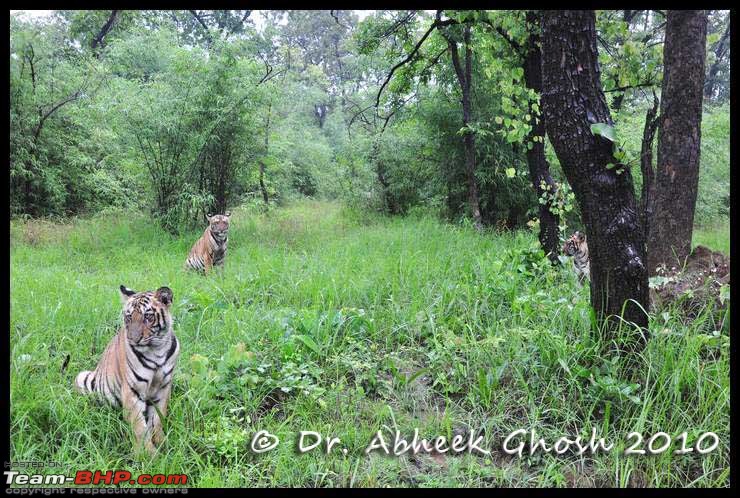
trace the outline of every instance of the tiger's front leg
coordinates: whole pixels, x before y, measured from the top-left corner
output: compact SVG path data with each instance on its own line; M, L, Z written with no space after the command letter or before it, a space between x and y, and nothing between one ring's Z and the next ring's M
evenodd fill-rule
M155 445L160 445L164 440L164 434L161 417L162 418L166 416L167 406L171 391L171 383L160 393L159 398L153 401L152 406L149 407L151 415L150 419L151 421L152 440Z
M124 389L123 397L123 408L125 417L130 424L133 430L136 442L136 452L140 451L142 447L150 454L155 453L155 448L152 442L152 433L150 427L149 412L153 410L128 387Z
M204 275L208 275L212 270L213 268L213 261L211 257L207 255L204 259Z

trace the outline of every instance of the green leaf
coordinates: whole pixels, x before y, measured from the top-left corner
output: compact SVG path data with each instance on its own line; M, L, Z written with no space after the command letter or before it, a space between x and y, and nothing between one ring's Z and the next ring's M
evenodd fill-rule
M320 348L316 343L310 336L306 335L295 335L294 337L299 340L312 351L317 354L320 354Z
M595 123L590 126L592 133L597 136L600 136L612 142L616 142L616 133L614 127L606 123Z
M557 360L558 362L565 371L570 375L572 375L571 371L564 360L562 358L558 358Z
M506 171L506 176L509 178L514 178L516 174L516 172L515 168L507 168Z
M729 301L730 299L730 286L727 284L723 284L720 289L719 298L722 305L725 301Z
M413 374L407 377L406 382L407 385L410 384L419 377L429 371L429 368L422 368Z

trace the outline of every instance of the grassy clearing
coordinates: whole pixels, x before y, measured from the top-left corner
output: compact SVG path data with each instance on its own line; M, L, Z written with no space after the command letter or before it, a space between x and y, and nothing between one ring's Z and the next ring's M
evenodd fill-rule
M695 227L693 235L693 245L704 245L716 251L721 251L729 256L730 252L730 228L729 221L702 227Z
M429 218L381 219L354 217L334 204L306 202L258 215L241 208L234 213L225 272L206 278L182 271L183 260L198 232L173 239L143 217L115 215L65 226L13 224L11 228L11 459L63 462L68 473L78 469L124 469L139 472L186 473L194 486L729 486L729 317L720 328L708 311L686 326L672 313L659 314L652 322L653 335L640 369L628 372L622 359L602 358L600 340L591 336L587 289L579 288L570 269L551 269L536 251L536 237L524 232L479 235L469 228L450 226ZM175 329L182 346L167 423L168 441L153 459L132 455L129 429L117 411L100 408L72 391L75 373L93 366L120 322L119 283L141 291L168 284L175 293ZM410 439L416 426L423 437L464 433L469 427L483 435L482 447L492 450L491 456L407 455L396 458L362 453L379 428L390 441L396 428ZM593 428L616 447L609 454L509 456L501 450L503 437L517 429L534 429L551 444L561 436L590 435ZM718 433L720 446L710 454L623 456L629 431L650 435L662 430L675 437L687 430L690 446L704 430ZM295 452L298 431L313 430L343 440L331 455ZM250 438L260 429L280 436L281 445L259 456L249 451ZM68 369L60 368L69 354Z

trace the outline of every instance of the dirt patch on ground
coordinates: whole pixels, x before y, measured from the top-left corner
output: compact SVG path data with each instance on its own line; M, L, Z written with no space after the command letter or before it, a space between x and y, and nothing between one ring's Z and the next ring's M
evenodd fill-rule
M726 304L721 295L722 286L730 283L730 259L721 253L713 251L703 246L697 246L688 258L683 268L672 267L659 269L657 277L653 278L650 292L651 304L654 310L661 309L677 301L688 317L695 317L702 308L713 301L720 309Z

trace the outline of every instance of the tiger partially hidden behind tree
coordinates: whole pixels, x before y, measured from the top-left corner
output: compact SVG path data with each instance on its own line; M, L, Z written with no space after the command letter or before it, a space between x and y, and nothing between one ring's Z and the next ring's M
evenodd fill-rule
M136 292L121 285L120 290L123 306L123 324L116 336L109 342L95 370L81 372L76 376L75 385L80 392L87 394L95 394L114 406L123 408L124 416L132 426L136 441L137 452L142 446L151 454L164 438L161 417L165 416L170 395L174 370L180 349L178 341L173 332L173 319L170 312L173 296L172 290L164 286L154 291Z
M224 264L227 248L227 243L231 212L227 212L222 215L214 215L208 214L207 217L209 224L203 234L195 243L192 247L185 263L185 268L200 271L206 274L215 266L220 266Z
M588 247L585 234L577 230L570 238L565 241L562 249L565 255L572 257L576 274L578 277L579 283L584 284L584 281L590 279L590 264Z

